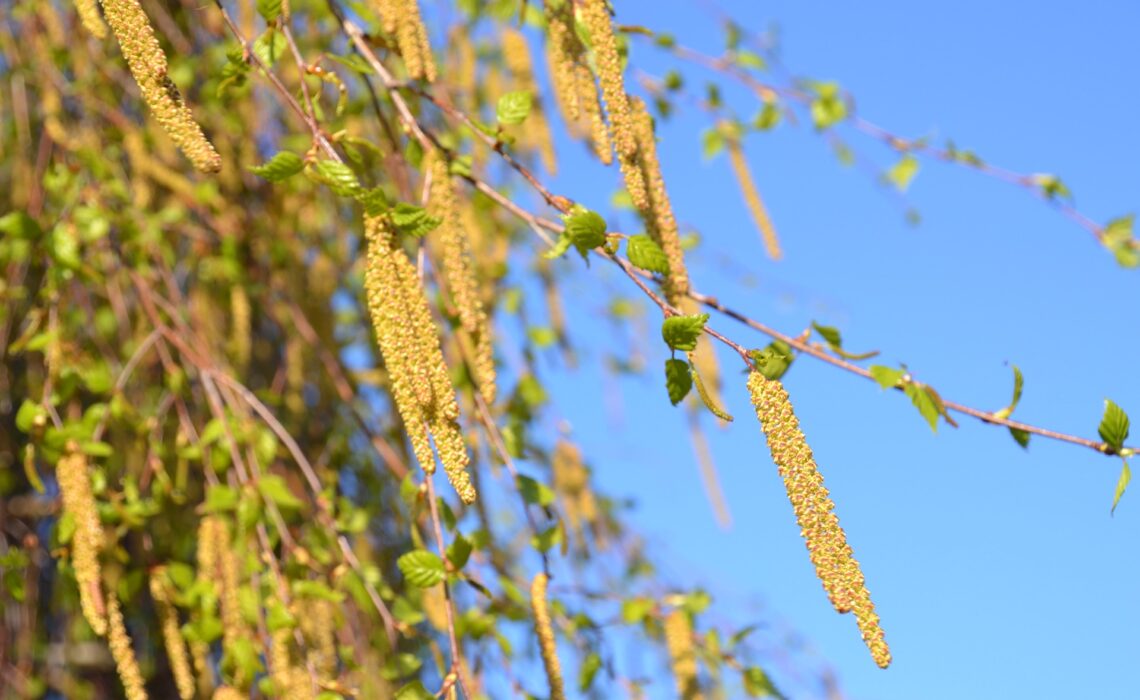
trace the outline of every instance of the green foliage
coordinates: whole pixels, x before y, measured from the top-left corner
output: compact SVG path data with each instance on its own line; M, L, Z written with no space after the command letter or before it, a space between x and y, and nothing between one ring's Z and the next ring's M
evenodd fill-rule
M919 168L919 161L911 154L907 153L887 171L887 179L901 192L906 192L913 179L917 175Z
M677 315L668 317L663 321L661 333L666 344L674 351L678 350L688 352L695 350L699 339L709 318L708 314L703 313L692 315Z
M271 182L279 182L301 172L304 167L304 161L297 155L289 151L280 151L260 166L252 166L248 169L255 174Z
M577 205L569 214L564 217L565 229L565 238L578 250L582 257L586 258L590 250L604 245L606 240L606 224L604 219L597 213Z
M653 239L643 234L629 237L627 244L627 254L631 263L636 266L647 271L665 274L669 273L669 264L665 253Z
M398 567L410 584L420 588L428 588L442 581L444 574L444 566L442 560L435 554L422 549L402 554L397 561Z
M1106 399L1104 412L1097 432L1113 453L1120 453L1129 434L1130 422L1126 413L1116 404L1110 400Z
M496 117L500 124L507 125L516 125L521 124L528 118L533 106L533 97L529 91L514 91L505 94L499 98L496 108Z
M848 110L839 85L834 82L815 82L808 85L814 96L810 105L810 113L816 129L821 130L829 129L847 118Z
M767 378L771 380L779 380L785 375L795 358L791 345L779 340L775 340L764 348L750 351L750 356L758 371Z
M666 387L671 404L676 405L686 397L692 388L692 377L689 370L689 366L686 361L677 359L666 359L665 366Z

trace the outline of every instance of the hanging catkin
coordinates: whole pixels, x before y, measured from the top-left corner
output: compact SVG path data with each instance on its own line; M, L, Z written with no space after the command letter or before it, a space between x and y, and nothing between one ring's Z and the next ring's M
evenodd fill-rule
M158 567L149 573L149 586L161 627L165 647L173 677L181 699L190 700L195 697L195 681L185 640L182 636L177 613L171 601L170 592L165 579L165 567Z
M581 19L590 33L594 54L594 60L610 123L612 140L620 158L631 160L636 158L637 146L630 118L629 101L625 90L622 63L612 25L606 0L581 0L577 5L581 12Z
M835 609L841 613L854 611L863 638L877 664L884 669L890 662L890 654L860 569L834 512L834 505L826 488L811 451L801 430L786 391L779 381L768 379L754 370L749 376L748 387L757 415L767 439L772 458L782 478L816 572Z
M369 308L379 347L390 377L393 397L406 429L414 452L424 471L432 474L436 467L430 443L432 438L449 480L464 503L472 503L477 496L466 469L469 459L463 437L457 422L458 406L429 306L415 268L400 247L390 221L385 216L366 216L365 223L367 242L367 263L365 285Z
M433 82L436 77L436 67L430 44L417 0L376 0L375 5L381 17L384 31L395 36L398 49L409 75L413 78Z
M71 558L78 586L81 608L86 619L97 635L104 636L107 632L106 606L102 591L100 557L103 541L103 532L96 508L89 475L87 457L70 444L67 453L57 462L56 475L62 498L63 512L73 520L75 528L71 543Z
M607 165L612 162L612 147L601 107L596 81L587 64L585 48L575 30L572 3L567 0L548 0L543 4L547 25L546 54L555 94L561 111L571 133L579 138L590 136L595 154Z
M728 138L725 143L732 169L742 191L746 205L761 234L767 253L772 260L779 260L782 256L782 252L776 231L761 197L743 151L741 143L736 138Z
M430 173L431 187L429 202L429 212L442 220L432 239L439 246L444 278L458 312L461 327L471 340L474 355L471 369L476 386L488 405L494 404L496 394L496 375L490 323L479 295L479 282L476 276L471 243L460 216L457 200L444 155L434 150L428 154L428 166L424 169Z
M692 623L687 612L680 608L675 608L665 618L663 622L665 640L678 693L682 700L700 700L701 696L697 678L697 661L693 641Z
M505 65L512 78L512 89L530 92L535 103L526 121L526 126L519 136L524 146L540 152L546 171L552 175L556 173L557 165L553 145L553 140L540 97L540 92L535 80L529 46L523 33L507 26L502 33L502 52Z
M565 700L562 673L558 657L554 632L546 598L547 594L548 579L545 573L539 572L533 579L531 589L531 603L534 616L535 631L539 641L540 649L549 686L549 700Z
M108 642L127 700L147 700L144 681L133 649L132 642L127 631L118 598L113 591L109 591L106 599L108 628L107 632Z
M98 39L102 39L106 38L107 32L107 28L99 12L97 4L97 0L75 0L76 10L85 29Z
M221 168L221 158L208 140L168 74L166 56L143 9L137 0L102 0L106 20L113 32L130 69L149 108L164 129L197 169L206 172L218 172Z

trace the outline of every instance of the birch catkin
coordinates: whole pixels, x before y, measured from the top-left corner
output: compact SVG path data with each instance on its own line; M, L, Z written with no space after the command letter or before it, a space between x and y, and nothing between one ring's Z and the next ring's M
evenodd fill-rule
M108 592L107 603L108 642L127 700L147 700L144 681L133 649L132 642L127 631L118 598L113 592Z
M458 406L429 306L415 268L400 247L391 223L383 216L367 216L365 220L367 243L367 266L365 274L365 288L370 313L380 351L391 378L393 399L405 425L413 451L425 472L433 473L436 466L430 443L433 438L449 480L464 503L472 503L477 496L466 469L469 459L465 443L457 422Z
M106 606L102 590L100 558L103 541L103 531L97 512L89 474L87 457L69 444L68 452L57 462L56 475L60 489L64 513L70 515L75 525L71 546L71 558L78 586L81 608L86 619L97 635L104 636L107 632Z
M782 252L776 231L758 190L739 141L733 138L728 138L726 147L732 169L741 189L748 209L761 234L767 253L771 259L778 260L782 258Z
M523 144L539 152L548 173L556 174L557 166L553 145L553 140L540 97L540 92L534 78L533 67L529 47L525 36L519 31L506 27L502 33L502 52L505 65L512 78L512 89L528 91L536 102L527 120L527 125L520 135Z
M581 11L581 19L590 33L598 77L610 122L612 139L619 156L628 160L636 159L637 146L630 118L629 101L625 90L622 63L607 6L606 0L582 0L577 4Z
M171 601L170 593L165 580L165 568L159 567L150 572L149 585L162 630L164 644L179 696L183 700L190 700L195 697L195 681L185 640L182 636L177 613Z
M863 638L877 664L884 668L890 664L890 654L861 571L834 512L834 506L794 412L787 393L780 382L768 379L754 370L749 376L748 387L757 415L767 439L772 458L782 478L816 572L835 609L841 613L854 611Z
M167 133L197 169L206 172L218 172L221 168L221 158L207 138L169 76L166 56L143 9L137 0L102 0L106 22L110 25L130 70L149 108Z
M678 693L683 700L698 700L702 698L697 679L697 666L696 653L694 648L692 623L687 612L680 608L675 608L665 618L663 624L666 645L670 658L670 664L673 672Z
M99 12L97 4L97 0L75 0L76 10L85 29L98 39L104 39L107 35L107 28Z
M594 151L602 162L607 165L612 162L612 146L602 110L595 78L588 67L585 55L586 51L574 28L573 5L567 0L547 0L544 4L547 27L546 54L555 93L559 106L570 130L577 137L590 136Z
M436 66L417 0L376 0L376 6L380 14L385 32L395 35L398 49L409 75L413 78L433 82L436 77Z
M540 572L534 577L531 588L531 603L535 621L535 631L539 641L540 650L549 684L550 700L565 700L562 674L556 646L555 638L546 598L548 583L548 579L545 573Z

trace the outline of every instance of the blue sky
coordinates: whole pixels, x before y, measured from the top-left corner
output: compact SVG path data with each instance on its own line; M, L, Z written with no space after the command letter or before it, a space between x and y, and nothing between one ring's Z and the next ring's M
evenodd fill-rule
M790 627L830 664L849 698L862 699L1136 697L1137 609L1135 539L1140 518L1140 492L1126 495L1113 518L1108 513L1120 463L1082 448L1040 440L1021 450L1005 431L962 417L959 430L943 425L934 435L904 397L805 357L797 361L785 381L879 609L896 660L887 672L874 667L851 618L833 613L813 573L779 479L766 451L733 357L723 351L729 408L737 420L728 431L706 424L734 520L728 533L717 528L702 491L681 411L670 407L655 374L666 355L650 314L649 377L619 382L620 420L606 379L589 362L576 372L548 372L551 391L607 491L637 498L633 522L651 538L669 579L680 585L705 585L718 599L708 621L740 624L754 614ZM849 349L879 349L881 364L903 363L947 398L993 410L1009 401L1012 362L1026 373L1025 396L1015 418L1093 438L1106 396L1140 417L1140 377L1133 365L1140 333L1134 303L1140 272L1120 269L1089 234L1022 190L967 170L925 161L904 206L864 172L838 165L824 140L800 126L750 138L746 150L787 252L779 264L767 260L724 158L702 160L698 135L707 118L687 107L660 130L663 170L680 220L704 237L690 261L695 286L786 332L797 333L814 320L840 328ZM1059 173L1081 210L1100 222L1140 208L1140 143L1134 28L1140 25L1140 8L1130 3L997 3L966 0L950 6L903 3L734 2L722 6L752 31L779 25L784 64L797 75L836 80L856 96L859 114L903 135L948 138L1013 171ZM618 21L672 31L693 47L715 54L724 44L718 26L700 2L620 1ZM576 274L568 294L571 325L592 360L621 340L610 325L598 323L602 286L636 295L604 265ZM619 177L589 162L580 146L565 142L556 188L604 211ZM659 76L671 62L641 41L633 45L633 64ZM767 339L715 316L711 324L751 347ZM885 167L893 159L879 145L851 134L856 149ZM729 103L744 117L757 109L747 95L729 92ZM905 223L905 204L922 212L920 227Z

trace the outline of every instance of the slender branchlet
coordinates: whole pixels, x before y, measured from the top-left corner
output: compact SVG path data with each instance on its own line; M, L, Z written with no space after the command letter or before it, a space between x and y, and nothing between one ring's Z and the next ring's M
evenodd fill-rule
M172 602L163 566L150 571L149 586L161 627L164 644L179 697L183 700L190 700L195 697L196 684L185 639L182 635L176 609Z
M166 56L145 12L137 0L102 0L106 20L113 32L130 69L149 108L164 129L196 168L204 172L218 172L221 168L221 158L207 138L169 76Z
M697 675L698 670L696 654L693 642L693 629L689 614L681 608L675 608L664 618L663 625L666 645L678 693L683 700L700 700L701 696Z
M68 452L57 462L56 475L61 494L64 513L71 517L75 525L70 552L79 592L81 608L86 619L97 635L104 636L107 632L107 613L101 582L100 554L103 543L103 532L96 507L89 474L87 457L73 446L69 446Z
M606 0L581 0L577 5L581 12L581 19L589 32L594 55L594 62L610 122L612 140L619 157L632 161L636 159L637 145L630 118L629 100L624 86L623 65Z
M474 502L476 493L466 468L470 457L457 421L459 411L454 390L442 352L436 327L416 270L399 244L393 226L385 216L368 216L365 220L367 243L367 263L365 282L368 304L379 347L390 377L393 397L409 436L413 451L425 472L433 473L436 466L430 443L432 438L450 482L465 503Z
M413 78L433 82L436 77L436 67L430 44L417 0L376 0L376 5L382 19L382 23L386 32L395 36L399 51L409 75Z
M678 227L662 174L656 147L656 137L652 118L641 99L635 99L630 102L631 121L639 152L639 169L643 176L646 195L646 205L644 209L634 200L646 222L648 234L661 246L667 257L669 269L665 284L666 298L674 305L680 304L689 289L689 277L685 265Z
M99 39L105 39L107 35L107 27L102 18L98 9L98 4L97 0L75 0L76 9L84 28L94 36Z
M107 632L108 642L127 700L147 700L147 695L143 677L134 652L131 639L127 631L118 598L113 591L108 591L106 599L107 613Z
M841 613L854 611L864 640L877 664L885 668L890 662L890 655L860 569L834 512L834 505L824 484L810 448L800 428L787 393L780 381L768 379L754 370L749 376L748 387L757 415L767 439L772 458L782 478L815 569L835 609Z
M502 52L505 65L512 78L513 89L528 91L536 104L527 119L526 126L520 135L525 145L539 151L547 172L554 174L558 168L553 146L553 140L540 97L540 92L534 77L533 66L529 46L523 33L507 26L502 33Z
M440 249L444 279L458 312L461 327L471 340L474 354L471 368L474 380L485 401L490 405L494 403L496 394L496 374L490 323L479 294L479 284L475 268L470 238L462 223L457 199L449 173L448 164L442 153L433 150L428 156L431 187L429 206L432 215L443 219L433 239Z
M531 587L531 602L535 625L535 630L539 643L550 692L550 700L565 700L562 672L557 654L555 637L546 597L547 595L548 579L545 573L541 572L534 577Z
M775 261L781 259L782 253L777 233L761 197L748 164L740 141L735 138L730 138L725 141L730 163L735 176L741 189L748 209L761 234L768 256Z

